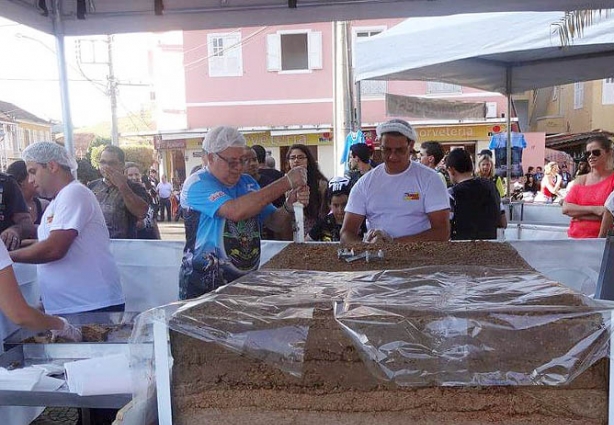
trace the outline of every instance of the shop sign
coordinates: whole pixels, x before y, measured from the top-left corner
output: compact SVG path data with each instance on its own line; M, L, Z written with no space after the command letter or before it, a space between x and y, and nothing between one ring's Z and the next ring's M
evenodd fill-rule
M170 140L162 140L158 138L154 138L154 145L155 149L161 150L176 149L186 149L186 139Z
M456 126L416 127L419 139L420 142L429 141L437 141L441 142L452 141L465 141L488 140L491 135L506 130L506 126L500 124L490 125Z
M332 132L322 133L315 133L299 134L276 136L271 136L270 132L264 132L260 133L250 133L244 134L248 145L258 144L264 147L271 147L290 146L294 144L315 145L332 145Z

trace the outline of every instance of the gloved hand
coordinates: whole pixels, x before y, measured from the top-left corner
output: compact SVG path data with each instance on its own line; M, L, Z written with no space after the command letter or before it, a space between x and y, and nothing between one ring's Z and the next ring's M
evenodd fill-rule
M393 237L389 235L386 231L379 229L371 229L363 236L363 242L369 243L373 243L373 244L382 242L385 243L393 242Z
M298 188L307 184L307 168L302 166L297 166L299 167L292 168L286 175L292 189Z
M54 342L59 338L65 339L71 341L78 342L82 341L82 334L80 329L70 324L66 319L62 317L57 317L65 324L61 330L51 330L52 336L52 342Z

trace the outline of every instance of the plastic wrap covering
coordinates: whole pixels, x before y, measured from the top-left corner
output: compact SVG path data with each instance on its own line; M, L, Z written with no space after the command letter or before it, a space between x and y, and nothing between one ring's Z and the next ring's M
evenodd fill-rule
M529 270L480 267L438 266L392 271L349 272L279 271L255 272L198 299L176 303L147 311L137 318L131 342L140 343L151 339L152 324L158 322L173 330L223 347L236 353L265 362L299 380L306 379L307 363L314 367L313 359L338 359L331 362L352 362L351 357L327 355L327 350L343 353L357 352L366 366L365 373L385 385L416 386L562 385L570 382L607 354L611 313L614 309L614 303L590 299ZM140 403L153 402L155 383L152 350L149 354L135 350L131 364L135 380L135 399ZM195 355L208 348L203 346L195 350ZM274 380L257 385L275 385ZM319 379L328 380L324 372ZM150 423L144 417L140 423Z

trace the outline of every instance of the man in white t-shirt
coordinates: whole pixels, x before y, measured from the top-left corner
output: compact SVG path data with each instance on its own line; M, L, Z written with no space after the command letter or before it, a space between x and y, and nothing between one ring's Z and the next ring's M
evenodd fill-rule
M171 199L173 188L172 184L167 181L166 175L162 175L161 182L157 184L156 190L159 197L160 203L160 221L163 222L165 218L165 210L167 213L167 221L171 222Z
M393 119L378 126L376 130L380 143L384 163L361 178L351 190L341 233L341 241L345 243L360 242L359 232L362 222L366 218L367 230L364 241L368 242L391 241L403 242L424 241L446 241L450 236L449 211L450 207L448 194L445 186L436 172L417 162L410 161L410 154L418 137L410 124L403 120Z
M28 247L11 252L11 259L16 262L38 264L38 282L45 313L62 314L101 311L124 311L125 302L117 267L110 251L110 238L101 208L94 194L82 184L75 180L71 172L76 169L76 161L70 157L62 146L51 142L39 142L28 146L22 153L22 157L26 162L30 179L41 196L52 199L41 220L38 230L38 242Z

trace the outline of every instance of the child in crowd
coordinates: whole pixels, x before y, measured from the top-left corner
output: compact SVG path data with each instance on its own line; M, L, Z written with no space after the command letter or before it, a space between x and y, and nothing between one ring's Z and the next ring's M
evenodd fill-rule
M318 220L308 233L306 240L311 241L318 241L331 242L340 240L340 232L343 222L345 214L345 207L347 203L351 187L350 179L346 177L335 177L329 181L326 194L326 198L330 212L326 217ZM364 222L361 231L361 237L365 230Z

